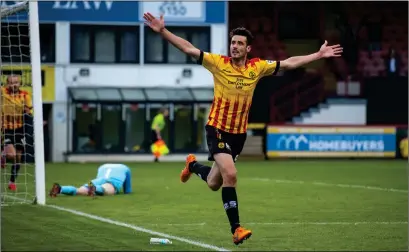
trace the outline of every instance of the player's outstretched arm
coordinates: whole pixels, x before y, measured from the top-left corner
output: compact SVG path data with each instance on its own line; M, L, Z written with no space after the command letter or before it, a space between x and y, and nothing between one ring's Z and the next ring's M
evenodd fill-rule
M343 49L340 45L327 46L327 42L326 40L324 44L323 44L318 52L308 55L291 57L287 59L280 62L280 69L283 70L294 69L314 61L324 58L336 57L340 57L342 53Z
M145 23L154 31L160 34L163 38L169 42L174 46L184 53L198 60L200 56L200 50L192 45L191 43L184 39L175 35L166 29L165 26L163 15L161 15L159 19L155 18L152 14L148 12L149 13L144 13L144 18L146 21Z

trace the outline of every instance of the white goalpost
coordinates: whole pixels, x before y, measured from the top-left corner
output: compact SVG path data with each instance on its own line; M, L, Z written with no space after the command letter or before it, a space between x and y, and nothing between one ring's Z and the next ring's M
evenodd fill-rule
M43 136L42 81L39 25L38 6L38 1L22 1L18 3L14 1L7 1L0 0L1 12L0 14L1 20L0 42L1 54L0 66L1 70L1 87L3 91L9 75L17 75L21 84L21 88L29 93L32 97L33 109L33 124L28 126L24 120L24 140L20 141L24 144L24 148L19 172L15 182L15 190L10 189L9 182L14 161L7 160L4 168L1 169L1 206L25 203L34 203L44 205L46 200L45 181L44 144ZM7 98L2 92L0 102L0 122L3 126L4 117L3 112L6 102L3 100ZM5 148L8 143L5 142L5 127L2 126L1 134L1 150L2 157L5 157ZM16 133L14 137L14 142L17 141ZM11 138L13 143L13 135L7 137ZM20 115L15 115L16 119Z

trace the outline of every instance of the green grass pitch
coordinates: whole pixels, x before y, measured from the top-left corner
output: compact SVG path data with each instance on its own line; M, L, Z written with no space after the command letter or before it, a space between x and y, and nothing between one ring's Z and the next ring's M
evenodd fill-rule
M118 226L44 206L16 204L11 199L1 210L1 250L6 251L108 251L152 251L213 250L173 239L173 245L149 245L149 238L158 236L129 228L134 226L229 250L256 251L313 251L403 251L408 249L408 186L407 161L334 161L241 161L237 162L238 174L238 195L240 216L242 224L253 231L253 236L238 247L233 244L227 219L221 200L221 192L212 192L196 175L184 185L179 180L179 173L184 163L130 163L133 179L133 194L99 198L61 196L47 199L47 205L54 205L113 220L129 226ZM99 164L46 164L46 187L48 191L53 182L70 185L82 185L95 176ZM6 187L4 174L7 170L3 170L2 188ZM28 191L34 187L28 184Z

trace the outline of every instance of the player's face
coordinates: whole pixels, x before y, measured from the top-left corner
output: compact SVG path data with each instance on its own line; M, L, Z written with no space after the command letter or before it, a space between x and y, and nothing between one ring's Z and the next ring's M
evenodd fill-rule
M165 110L163 114L166 118L167 117L169 116L169 110Z
M247 45L247 38L244 36L236 35L232 37L230 47L230 54L233 59L239 59L243 58L250 52L251 48L251 47Z
M16 76L10 76L9 78L8 76L7 83L7 87L10 91L15 92L17 92L19 90L20 86L20 81L18 77Z

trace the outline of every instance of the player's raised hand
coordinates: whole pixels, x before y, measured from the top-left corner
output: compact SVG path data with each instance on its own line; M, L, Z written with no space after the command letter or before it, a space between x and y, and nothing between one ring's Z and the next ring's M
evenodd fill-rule
M162 14L159 19L155 18L151 13L148 12L143 14L145 15L143 16L146 21L145 24L149 26L153 31L157 32L161 32L165 27L164 19Z
M324 58L335 57L340 57L343 51L343 49L339 44L331 46L327 46L328 42L326 40L323 45L321 47L319 51L320 55Z

